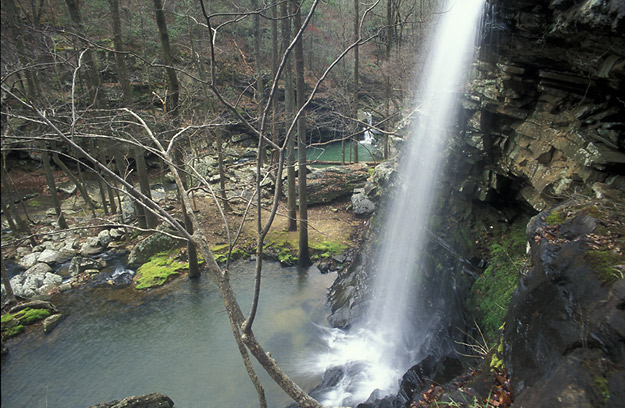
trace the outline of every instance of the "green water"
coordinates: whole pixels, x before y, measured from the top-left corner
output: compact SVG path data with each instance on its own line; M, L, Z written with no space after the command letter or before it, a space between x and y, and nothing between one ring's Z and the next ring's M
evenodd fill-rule
M341 162L342 156L342 150L340 142L336 142L325 145L309 147L307 149L307 160L310 161L316 160ZM358 157L359 161L375 161L380 159L374 155L376 155L377 147L369 145L358 144ZM349 163L352 159L353 154L351 141L346 141L345 146L345 162Z
M50 334L45 336L40 328L6 343L10 351L2 363L1 399L3 408L31 407L83 408L102 402L155 392L165 393L173 399L176 407L258 407L256 393L248 378L231 333L227 316L215 285L204 276L198 281L181 278L160 289L148 293L105 287L71 293L63 299L53 299L60 309L71 314ZM304 389L309 390L319 383L320 379L298 373L298 366L305 355L319 351L317 324L324 325L327 318L326 293L336 276L332 274L323 275L313 268L304 273L272 263L265 263L259 313L254 328L256 336L278 362ZM231 281L246 313L253 291L253 262L245 261L234 265L231 271ZM269 407L287 406L290 400L257 365L257 370L266 389Z

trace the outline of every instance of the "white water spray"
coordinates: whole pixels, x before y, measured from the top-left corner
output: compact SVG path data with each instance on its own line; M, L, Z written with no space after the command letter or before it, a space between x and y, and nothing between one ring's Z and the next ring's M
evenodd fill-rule
M441 153L446 144L447 134L455 120L457 97L464 78L469 71L484 0L452 0L443 2L437 25L431 39L431 51L424 70L421 74L418 117L409 137L399 170L401 188L388 209L384 227L385 231L375 261L375 277L373 281L373 296L366 321L354 323L355 327L348 333L332 329L325 334L329 351L318 356L311 369L321 372L333 367L344 367L345 374L338 385L320 400L325 405L352 405L366 400L375 389L379 390L378 397L396 392L403 373L427 354L430 330L436 325L440 316L426 315L417 305L422 295L419 290L423 250L427 240L426 231L435 197L435 185L440 171Z

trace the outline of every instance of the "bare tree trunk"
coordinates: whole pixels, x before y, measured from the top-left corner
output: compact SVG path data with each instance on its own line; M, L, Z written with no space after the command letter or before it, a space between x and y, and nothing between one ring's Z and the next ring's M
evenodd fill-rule
M8 223L12 233L18 239L20 235L21 228L17 226L17 218L15 213L10 209L9 209L4 200L1 201L2 211Z
M103 95L100 91L100 76L99 71L94 53L92 52L88 43L84 42L84 45L87 49L84 55L86 68L85 73L90 101L92 103L99 107L103 107L105 105ZM77 34L85 38L84 29L80 12L78 0L65 0L73 27Z
M387 0L386 31L386 58L387 64L390 64L392 41L392 0ZM391 90L391 81L390 70L387 70L386 76L385 93L386 113L387 119L391 114L390 110ZM388 133L384 133L383 159L389 159L389 150Z
M113 32L113 42L115 50L115 57L118 75L118 80L121 86L123 97L124 105L129 108L132 104L132 95L129 77L124 55L124 50L119 9L119 0L109 0L109 5L111 12L111 16Z
M1 275L6 292L7 296L9 300L9 304L12 304L17 303L16 300L13 290L11 286L9 277L5 266L4 261L1 257L0 259L0 269Z
M174 69L174 60L170 45L168 30L163 7L162 0L153 0L157 25L159 30L164 62L165 62L168 81L171 93L167 99L168 109L168 113L173 120L176 126L179 121L179 98L180 88L176 73ZM187 240L187 252L189 264L189 278L197 278L200 274L198 263L197 252L195 245L192 241ZM186 194L186 177L183 170L184 162L182 155L181 146L177 146L174 160L176 160L177 170L181 176L181 178L185 180L182 186L183 190L178 192L181 198ZM184 220L185 225L189 234L193 234L193 227L188 217L184 202L182 202L182 209L185 215ZM192 206L187 209L192 212Z
M47 148L43 142L41 144L42 149L41 154L45 175L50 191L58 221L58 225L60 229L67 229L68 226L63 213L61 209L61 204L57 194L56 185L53 174L50 164L50 158L48 153Z
M293 133L292 132L287 141L287 162L287 193L288 231L297 231L297 210L295 160L295 150L294 148L295 142ZM284 70L286 123L290 123L294 117L295 105L293 85L291 57L289 57L286 62ZM280 3L282 23L281 22L282 40L282 52L284 53L289 45L291 34L291 21L289 17L288 3L285 1Z
M13 41L14 41L18 60L21 66L26 67L28 63L25 55L23 54L33 47L25 47L23 35L26 31L22 26L22 19L15 4L15 0L6 0L5 4L7 5L8 16L5 20L8 24ZM32 101L36 100L40 93L38 82L36 78L36 72L29 69L25 69L24 74L26 81L26 94Z
M169 93L167 99L167 111L172 117L177 118L179 111L179 96L180 88L176 72L173 68L174 64L173 56L170 45L169 36L162 0L153 0L156 20L159 31L163 55L163 60L166 66L166 71L168 79L169 88Z
M186 201L182 199L182 196L187 194L188 183L187 182L187 177L184 171L184 166L183 147L181 143L183 139L180 139L177 143L177 147L174 147L174 162L177 172L182 184L178 192L181 201L184 223L187 232L191 235L193 234L193 225L188 214L191 209L190 207L187 212ZM188 241L187 249L187 253L189 265L189 278L198 278L200 274L197 255L197 251L195 246L192 242Z
M353 158L354 163L359 163L358 154L358 145L359 147L358 139L359 131L358 133L359 126L358 122L359 86L359 46L357 43L354 48L354 83L352 113L352 117L354 122L352 142ZM354 42L358 42L360 37L359 28L359 0L354 0Z
M216 139L215 141L217 153L218 165L219 182L220 190L219 190L221 201L222 199L222 205L225 211L231 211L230 205L229 205L226 192L226 173L224 164L223 151L223 139L222 135L223 131L220 129L216 129L215 134Z
M255 93L255 98L257 105L257 110L259 118L262 117L264 105L264 85L262 69L261 42L261 37L262 33L260 15L256 12L253 16L253 37L254 47L255 69L256 84ZM266 153L262 137L259 141L259 158L261 166L267 161ZM254 11L258 11L259 7L258 0L251 0L251 7Z
M25 233L29 232L28 224L20 217L16 207L15 208L13 193L12 195L12 190L8 184L8 175L5 169L4 164L1 167L1 179L3 190L6 195L6 202L9 204L2 203L3 209L10 227L16 237L18 237L20 232Z
M272 41L272 53L271 57L272 65L272 78L275 78L278 70L279 61L278 60L279 47L278 42L278 10L277 3L273 2L271 7L272 15L271 27ZM278 100L275 96L272 100L272 106L271 110L272 114L271 125L271 130L272 140L277 146L279 143L279 137L277 119ZM272 150L271 164L275 169L277 166L280 152L276 149ZM276 179L276 183L280 183L282 181Z
M151 193L146 163L145 164L144 150L139 147L134 147L134 153L135 161L139 184L141 193L149 199L151 199ZM138 216L139 225L143 228L154 228L156 225L156 217L151 212L147 210L140 204L136 204L135 206Z
M66 175L75 185L79 191L85 202L91 210L95 217L94 211L96 207L88 194L86 189L82 183L78 179L60 159L56 150L52 155L52 159L55 164L60 168L61 168Z
M298 265L301 269L312 264L309 254L308 241L308 227L306 177L306 116L303 111L297 121L298 145L298 165L299 205L299 240ZM296 98L298 111L304 106L305 98L303 40L301 35L295 45L296 84L297 90ZM297 33L302 26L301 13L301 4L297 4L297 0L293 0L294 12L294 29Z

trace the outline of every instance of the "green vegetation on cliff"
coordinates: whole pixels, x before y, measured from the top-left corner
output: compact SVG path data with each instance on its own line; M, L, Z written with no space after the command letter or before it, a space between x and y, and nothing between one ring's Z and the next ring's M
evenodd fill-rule
M525 231L526 221L522 220L515 223L493 243L489 246L489 265L473 286L471 292L471 303L478 323L485 334L486 338L492 341L496 340L499 328L502 324L511 298L517 286L520 275L526 263L526 242Z

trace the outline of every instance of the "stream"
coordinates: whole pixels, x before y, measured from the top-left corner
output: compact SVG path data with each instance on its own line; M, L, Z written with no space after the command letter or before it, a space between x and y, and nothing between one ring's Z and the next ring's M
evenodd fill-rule
M11 352L3 358L2 371L1 400L3 408L42 407L84 408L102 402L160 391L172 398L176 407L258 407L255 389L248 378L233 338L227 316L216 286L204 274L198 281L192 281L183 276L164 286L148 292L137 291L131 287L115 288L105 284L96 287L74 290L51 299L61 312L70 314L51 334L44 334L40 325L5 343ZM314 267L301 273L273 262L265 262L259 311L254 328L261 343L296 382L305 389L311 389L320 382L320 377L302 373L298 366L302 359L321 350L318 331L327 325L326 292L336 277L334 273L322 274ZM231 267L231 280L244 312L249 310L253 289L254 261L241 261ZM291 401L257 365L257 371L266 390L268 407L287 406Z

